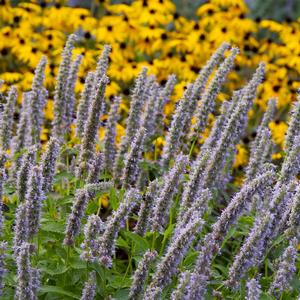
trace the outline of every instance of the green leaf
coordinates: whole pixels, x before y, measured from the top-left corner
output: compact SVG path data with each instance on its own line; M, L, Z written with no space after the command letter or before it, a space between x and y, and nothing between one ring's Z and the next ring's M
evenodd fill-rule
M148 243L145 239L138 235L134 233L128 231L124 231L123 234L128 238L134 242L136 246L140 248L143 251L145 251L150 248L149 244Z
M39 268L41 271L46 273L52 276L63 274L69 270L69 267L67 267L63 265L58 265L60 266L54 266L56 267L50 266L42 266Z
M49 232L53 232L57 233L64 234L65 228L65 224L51 221L46 222L42 223L41 228L41 230Z
M69 291L67 291L60 287L55 286L51 286L45 285L40 288L40 293L44 294L47 293L52 293L66 296L70 297L74 299L80 299L80 296L77 295Z

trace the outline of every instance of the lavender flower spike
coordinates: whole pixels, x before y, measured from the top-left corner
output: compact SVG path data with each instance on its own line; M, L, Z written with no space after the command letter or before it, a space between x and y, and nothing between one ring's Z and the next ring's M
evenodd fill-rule
M154 200L156 196L159 189L159 185L157 180L153 180L149 185L147 191L145 195L145 199L143 199L140 208L138 215L138 218L136 226L134 230L135 233L140 235L143 236L149 228L151 215L153 208L154 204Z
M105 228L105 224L104 223L98 215L90 215L86 224L84 228L84 242L80 245L83 250L81 257L83 260L91 262L95 261L97 253L97 242L96 242L99 235L102 234Z
M261 287L257 279L253 278L254 279L249 280L246 285L247 285L247 295L245 299L246 300L259 300L260 298L261 291Z
M18 207L16 211L16 216L15 220L14 233L13 245L14 255L15 259L17 257L21 247L22 243L27 241L28 239L28 231L29 233L27 214L26 204L25 203L21 203Z
M295 103L293 105L290 116L289 124L286 134L285 143L284 147L286 152L290 151L294 143L295 138L298 134L300 129L300 92L298 91L297 99Z
M300 190L300 185L298 185L294 197L292 204L291 212L290 213L288 223L288 227L285 232L285 235L290 239L294 237L295 237L299 239L300 237Z
M4 276L7 271L5 268L5 262L4 260L6 256L5 252L7 249L7 242L0 242L0 296L4 295L3 294L4 282L3 283Z
M76 136L81 139L83 135L84 131L85 124L88 117L89 107L92 99L92 95L94 83L94 74L93 72L89 72L86 78L83 91L79 102L76 119Z
M98 182L100 172L103 170L103 159L104 161L103 153L98 153L94 156L96 156L91 164L90 168L89 168L88 172L87 181L86 179L87 184L93 184Z
M98 184L88 184L84 186L84 188L77 190L74 203L73 202L72 210L68 218L65 234L64 243L66 245L73 245L75 237L79 234L81 225L81 220L85 212L86 207L89 200L94 194L95 190L101 191L105 191L110 188L111 188L111 184L107 182L102 182Z
M42 156L41 163L42 175L44 179L42 188L45 194L51 190L53 180L55 173L56 167L56 163L58 156L60 147L59 142L59 140L53 137L48 141L46 150L43 154Z
M33 286L33 275L36 275L36 273L33 274L31 265L30 260L30 256L32 249L32 245L27 243L23 243L20 248L20 251L16 259L17 267L17 283L15 297L16 300L37 300L37 298L35 286Z
M133 189L129 189L125 196L125 198L120 204L118 210L113 212L113 214L107 222L105 230L102 236L98 240L98 257L100 264L108 268L112 267L112 257L115 251L115 244L118 234L120 230L124 224L139 197L137 190Z
M42 189L43 185L43 178L42 171L40 167L35 166L31 170L29 175L28 190L26 197L26 215L28 222L28 237L30 238L38 232L40 220L42 204L44 199L44 194Z
M164 107L167 102L169 99L174 89L174 87L176 83L176 76L171 74L168 78L167 83L166 83L164 88L162 88L157 99L155 109L154 124L156 124L156 132L153 134L160 134L161 128L162 130L161 125L163 124L164 112Z
M249 268L258 264L262 258L264 250L265 237L271 234L269 230L269 225L272 220L273 216L268 212L266 212L261 220L257 221L251 231L246 240L243 244L239 252L236 256L232 265L229 271L229 279L226 284L230 287L235 288L239 287L241 279L244 277Z
M189 84L183 95L183 96L180 100L173 117L170 127L166 136L166 142L163 149L161 165L165 168L168 168L170 161L172 157L176 156L181 144L181 139L185 133L184 129L186 122L193 116L189 112L188 108L191 100L196 95L193 95L193 85Z
M73 117L75 106L75 93L74 89L76 84L78 71L83 57L82 55L77 55L75 59L71 64L69 75L67 81L66 94L65 107L66 125L68 129L70 125L71 125L73 121Z
M90 160L94 157L94 148L96 140L99 123L99 119L101 115L104 101L104 95L106 87L109 81L107 76L104 75L97 86L97 90L95 93L89 113L88 119L85 125L83 137L81 146L80 151L79 159L79 163L78 167L76 171L78 179L83 173L87 171Z
M31 104L31 97L29 92L25 93L24 91L23 95L22 108L20 115L20 119L17 128L16 136L13 139L13 145L12 149L14 155L18 155L22 149L26 146L32 145L31 144L31 140L32 140L31 136L28 132L28 128L31 128L32 124L30 124L30 119L32 114L31 109L32 111ZM17 168L18 169L20 161L20 160L19 156L16 160L15 167L14 165L15 172Z
M219 253L221 244L229 230L230 226L235 223L242 212L255 193L263 193L265 189L274 183L275 179L275 174L273 170L268 171L254 179L251 183L244 185L240 191L235 195L228 205L223 211L216 223L212 226L213 230L212 232L207 234L204 238L203 244L200 250L193 273L193 278L197 278L189 284L189 294L191 300L198 299L202 299L205 292L208 281L210 275L211 265L214 256Z
M116 136L116 125L119 118L118 110L120 105L121 99L121 97L115 97L113 101L114 101L111 107L108 118L105 132L104 145L104 151L103 149L104 157L104 167L107 171L113 168L116 152L115 140Z
M25 196L27 191L28 185L29 173L34 163L35 156L37 151L36 147L32 147L28 152L28 153L24 154L22 159L21 162L20 168L17 174L16 185L16 194L17 192L18 201L21 202L25 200Z
M173 292L171 296L171 300L188 300L186 290L187 285L188 287L189 282L191 279L191 273L188 271L181 273L180 276L179 282L176 288Z
M195 213L188 224L181 231L171 244L169 246L165 254L158 265L157 269L152 278L152 280L146 291L144 299L148 300L152 299L152 290L158 289L162 291L165 286L169 284L171 279L172 275L176 273L177 267L185 255L194 239L196 235L201 229L203 223L202 219L198 218L197 213Z
M83 188L84 189L81 189L76 192L75 201L73 204L71 213L68 218L65 234L64 243L66 245L71 245L74 243L74 239L79 233L81 224L81 220L85 211L87 203L89 200L89 194L87 190Z
M146 132L145 128L141 127L137 133L135 137L130 146L130 150L127 155L124 168L123 170L122 181L124 187L133 186L134 186L137 180L139 173L140 169L139 164L140 163L143 149L143 144Z
M160 192L160 196L156 200L153 213L152 228L153 231L163 231L164 227L167 223L168 213L172 204L172 199L177 190L179 184L189 160L187 156L182 155L178 155L178 156L172 169L164 176L163 180L164 184Z
M64 133L64 129L66 124L65 105L67 95L66 95L70 70L72 56L72 52L74 47L75 42L77 38L75 34L69 36L65 46L62 53L62 60L59 68L55 90L54 101L54 112L53 129L53 133L56 138L61 139Z
M292 278L296 270L295 262L297 255L297 246L298 242L296 238L292 239L294 240L291 240L289 245L284 252L281 258L277 271L276 271L274 279L270 287L269 292L275 295L282 292L284 290L288 289L290 286L290 281Z
M4 151L8 150L10 147L10 143L12 135L13 119L14 112L17 99L17 91L16 87L12 86L9 91L7 98L7 101L4 107L4 110L1 116L0 125L0 148Z
M150 265L152 261L154 261L157 255L157 253L155 250L153 251L148 250L144 255L140 262L139 263L137 268L134 274L133 281L133 282L131 286L128 300L138 300L142 296L145 283L149 270L149 265Z
M97 63L97 67L96 67L94 83L95 88L95 90L98 83L101 79L106 73L108 68L109 60L109 55L111 51L111 46L107 45L104 45L101 55Z
M122 138L119 150L118 149L117 155L115 161L113 173L114 173L114 178L120 178L122 174L124 156L127 151L129 146L140 127L141 119L141 111L144 104L144 86L147 80L147 68L143 68L140 73L135 82L135 86L131 97L130 110L129 115L126 122L127 123L125 135Z
M237 56L239 52L238 48L232 48L231 53L224 61L220 66L215 75L212 81L206 91L205 91L201 100L201 105L196 113L196 120L197 120L192 129L194 134L190 137L196 138L195 137L204 130L207 122L208 115L212 112L215 105L214 102L217 95L220 91L222 85L225 80L227 75L233 67L235 57Z
M32 114L30 114L30 121L31 137L34 144L40 142L40 136L41 128L43 121L43 109L46 102L47 91L43 88L43 84L45 77L45 70L47 62L46 56L42 56L41 60L36 68L34 77L32 83L32 90L30 93L30 98Z
M94 271L90 272L89 275L88 279L85 283L84 288L82 292L82 296L81 296L80 300L92 300L95 298L96 292L96 272Z

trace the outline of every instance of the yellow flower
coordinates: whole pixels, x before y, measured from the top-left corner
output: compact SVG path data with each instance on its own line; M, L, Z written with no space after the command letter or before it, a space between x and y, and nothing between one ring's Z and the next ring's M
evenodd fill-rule
M54 104L53 100L48 100L46 104L44 112L45 114L45 118L48 120L52 121L54 117Z
M284 141L285 137L285 134L288 126L287 125L287 124L281 121L280 122L276 122L272 121L269 125L270 131L271 129L273 139L276 144L283 146Z
M244 146L239 144L236 146L237 152L234 163L234 168L238 168L238 167L246 165L248 161L248 152Z

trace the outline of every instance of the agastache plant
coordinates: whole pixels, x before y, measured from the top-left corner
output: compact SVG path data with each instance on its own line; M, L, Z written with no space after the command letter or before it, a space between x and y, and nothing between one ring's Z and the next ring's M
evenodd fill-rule
M67 93L68 79L69 78L72 54L77 37L74 33L68 37L68 39L64 49L62 53L62 60L59 68L55 90L54 101L54 111L53 130L53 134L57 139L62 139L64 132L64 128L66 125L66 114L65 105L67 97Z
M261 291L261 287L257 279L253 278L247 282L247 294L245 299L248 300L258 300L260 299Z
M252 114L253 103L264 101L265 96L259 86L263 80L265 67L263 62L259 65L247 84L231 94L225 81L232 69L239 50L224 42L201 69L193 82L182 82L183 77L178 73L177 93L185 84L185 91L170 115L174 103L172 94L176 83L176 75L152 74L153 68L142 67L136 79L129 99L123 94L110 96L116 80L109 87L109 59L116 59L116 52L105 44L95 70L85 75L80 68L80 79L86 83L80 96L77 90L78 69L83 56L72 55L77 37L71 34L63 51L54 92L50 88L49 97L54 96L54 119L52 124L44 119L43 111L48 95L43 83L50 87L45 77L47 58L42 57L36 69L31 89L19 96L23 102L20 108L16 105L17 95L15 86L1 93L0 148L0 236L4 242L0 243L0 289L3 298L20 300L65 297L84 300L100 299L191 300L244 298L254 300L269 296L293 299L298 295L292 279L298 267L297 250L299 239L300 186L298 182L300 149L299 96L292 110L281 159L272 160L272 150L280 151L280 145L275 145L269 125L275 116L276 100L271 98L259 124L260 112ZM237 145L242 143L249 155L248 165L236 168ZM223 86L230 99L221 102L217 98ZM80 10L80 19L90 22L90 17ZM121 81L117 83L121 91L127 90L127 84ZM127 6L123 5L120 12L127 19ZM280 120L284 120L283 110L278 107ZM40 136L42 128L48 134ZM246 145L250 133L252 142ZM129 112L125 106L129 100Z
M26 216L28 224L28 237L30 238L34 236L38 232L39 228L41 215L41 211L43 204L44 198L45 200L43 189L43 182L44 178L42 174L42 169L36 166L31 169L29 176L28 185L28 190L25 197L26 209Z
M95 298L96 292L97 283L96 280L96 273L97 272L93 271L89 273L88 280L87 280L84 286L84 288L82 292L81 300L92 300Z
M4 108L4 110L1 115L0 126L0 147L2 151L5 151L9 149L11 145L11 140L13 131L13 117L14 115L17 98L18 95L16 87L12 86L9 91Z
M42 188L44 192L45 193L49 192L51 189L56 169L56 162L58 158L60 145L58 140L57 139L53 137L48 141L46 150L45 151L42 156L41 163L41 167L43 179L43 184Z
M282 291L290 288L290 282L296 270L295 263L297 252L297 246L298 242L296 238L293 238L295 239L291 240L289 245L285 250L281 257L280 262L276 271L274 279L270 287L269 292L270 292L276 295L277 294L282 292Z
M98 249L97 253L100 264L108 268L112 268L112 257L115 251L115 243L120 229L124 224L130 212L133 208L137 200L138 202L139 196L135 189L130 189L125 196L124 200L120 204L119 208L113 214L107 222L104 233L98 238Z
M112 169L114 164L116 153L116 147L115 143L116 133L116 129L117 121L118 121L120 117L118 113L119 108L121 101L121 97L115 97L109 113L108 121L107 122L105 135L104 142L104 148L103 152L104 156L104 165L105 169Z
M144 255L140 261L136 270L133 277L133 282L130 289L129 298L131 300L136 300L140 298L143 294L144 285L148 275L149 271L150 264L154 261L157 256L157 252L154 250L155 251L150 251L148 250Z
M32 90L30 91L31 113L29 116L29 120L31 132L31 136L33 144L38 143L40 139L41 128L44 120L43 109L46 103L46 99L48 94L46 90L42 87L45 79L45 70L47 63L47 58L43 55L35 71L35 74L32 83Z

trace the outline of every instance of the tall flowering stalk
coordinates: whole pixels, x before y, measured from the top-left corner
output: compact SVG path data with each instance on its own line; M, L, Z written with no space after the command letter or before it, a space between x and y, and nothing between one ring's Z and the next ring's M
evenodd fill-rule
M248 84L244 89L242 98L235 110L230 117L218 142L213 153L212 153L203 177L203 187L209 187L213 186L217 184L216 179L218 179L220 171L224 168L228 154L231 153L227 150L232 148L239 140L245 129L247 121L247 114L252 104L254 98L256 94L256 90L259 84L262 82L264 74L264 64L260 64L252 78Z
M214 105L215 99L217 95L220 91L222 85L225 80L227 75L233 67L235 57L237 56L239 52L238 48L232 48L230 54L224 61L220 66L215 75L213 79L204 93L201 100L199 109L196 112L196 122L192 129L194 133L193 138L204 130L207 122L208 115L213 112Z
M264 253L264 249L265 237L271 234L270 230L269 225L273 216L268 212L266 212L260 221L255 224L247 238L243 244L240 250L236 256L232 265L229 271L229 280L227 281L227 285L233 288L237 288L240 284L241 279L244 277L249 268L256 265L260 262L262 258Z
M115 211L106 224L104 233L98 239L98 260L100 264L108 268L112 268L112 257L115 251L115 244L118 234L120 230L124 224L139 197L137 190L133 189L129 189L125 195L125 199L121 202L117 211Z
M96 260L97 252L97 238L98 238L100 234L102 234L105 228L105 224L104 223L98 215L92 215L88 217L88 220L84 228L84 241L81 246L83 250L81 257L83 260L92 262Z
M189 101L194 97L193 92L193 85L189 84L183 95L183 96L180 100L175 112L169 129L166 137L166 141L165 145L163 149L161 165L165 168L167 168L172 157L176 156L179 149L180 144L180 140L183 134L184 134L183 129L187 119L191 119L191 115L188 112Z
M201 190L201 182L203 173L207 165L207 164L209 157L208 153L204 153L200 152L196 159L192 164L191 166L191 170L188 182L185 183L184 186L182 197L180 205L179 216L181 219L186 210L187 209L192 206L195 202L200 190Z
M116 152L115 140L116 136L116 128L117 122L120 117L118 113L119 108L121 101L121 97L115 97L109 113L105 133L104 144L104 148L103 152L104 156L104 167L107 171L108 170L112 169L114 164Z
M150 226L150 221L155 201L155 199L158 194L159 188L159 184L157 180L153 180L149 185L146 193L144 199L143 199L139 210L137 223L135 227L135 233L139 234L139 235L143 236L149 228Z
M69 73L67 81L66 94L65 107L66 125L68 129L71 124L72 124L74 116L75 102L75 93L74 89L76 84L78 72L83 56L81 55L77 55L73 62L71 64Z
M16 187L16 192L18 199L19 202L23 202L25 200L25 196L28 188L28 184L29 174L32 167L34 163L36 152L37 151L36 147L32 147L28 152L28 153L24 154L22 159L19 171L17 172Z
M298 135L300 128L300 95L298 91L297 99L294 103L290 115L289 125L286 133L285 144L285 150L286 152L290 151L292 147L294 144L295 137Z
M20 250L21 245L28 240L28 236L29 230L27 214L27 207L25 201L18 206L18 207L15 214L16 215L15 220L14 232L13 245L14 256L17 257Z
M65 106L67 95L66 95L70 70L73 48L74 50L74 45L77 38L75 34L69 36L65 46L62 53L62 60L59 68L55 90L54 101L54 110L53 131L53 135L60 140L63 136L66 123Z
M83 91L82 92L77 111L76 122L76 136L81 139L83 135L84 131L85 124L88 117L89 107L91 103L94 84L95 78L94 79L94 74L93 72L89 72L86 78Z
M292 239L294 240L291 240L289 245L284 252L280 260L280 262L276 271L274 279L270 287L269 292L276 295L284 290L288 289L290 286L290 281L292 278L296 270L295 262L297 254L297 248L298 242L296 238Z
M186 290L187 287L191 279L191 273L188 271L187 271L180 273L180 275L179 282L176 288L173 292L171 296L171 300L188 300L188 296Z
M189 222L178 234L172 243L171 243L166 251L166 253L161 260L158 265L156 271L153 276L151 282L146 291L144 299L150 300L158 298L162 291L165 286L170 283L172 275L176 274L177 267L188 250L196 235L200 230L204 222L197 216L197 213L195 213Z
M111 50L111 46L109 45L104 45L101 55L98 60L95 73L94 74L95 78L94 79L94 88L95 92L97 90L97 86L99 82L107 72L108 67L109 63L109 57Z
M93 161L90 165L90 167L88 171L88 175L86 180L87 184L93 184L98 182L100 173L104 168L104 157L103 153L97 153Z
M181 179L186 167L188 163L188 157L183 155L179 155L175 162L174 167L165 175L163 179L164 183L160 191L160 195L156 199L153 213L152 222L152 230L162 232L167 222L168 214L172 204L173 197L176 193Z
M143 146L146 132L145 128L141 127L134 138L130 146L130 150L127 154L122 174L122 182L124 187L133 186L136 184L140 169L139 163L141 162L142 156Z
M35 71L35 74L32 83L32 89L30 93L30 101L32 113L29 115L30 121L31 136L33 144L38 143L40 139L41 128L44 120L43 110L46 103L47 97L47 91L43 87L45 76L45 70L47 63L47 58L43 55Z
M247 295L245 299L248 300L258 300L260 299L261 291L261 287L257 279L253 278L254 279L249 280L246 285L247 285Z
M13 139L13 143L12 148L14 156L15 155L19 155L20 151L27 146L31 145L32 137L29 131L29 134L27 129L32 127L30 119L32 114L31 101L31 93L26 92L28 93L23 93L22 108L20 114L20 119L17 128L16 136ZM15 172L18 168L20 163L20 158L19 156L16 160L15 167Z
M45 194L51 190L56 168L56 163L59 153L60 146L59 141L59 140L53 137L48 141L46 151L43 153L40 165L41 167L43 179L43 184L42 188Z
M268 127L268 125L272 119L273 119L276 107L276 101L273 99L269 100L267 110L264 115L260 125L257 131L256 137L251 146L251 152L249 161L246 172L246 180L251 180L255 177L257 173L261 172L263 166L270 156L272 144L271 133Z
M90 187L87 185L83 188L76 191L75 200L73 204L71 213L68 217L67 224L65 232L64 245L73 245L75 237L79 234L81 225L81 221L84 214L88 202L93 195L95 190L101 191L105 191L111 187L111 183L102 182L104 183L97 184L96 186Z
M139 263L137 268L133 276L133 282L130 289L129 295L129 299L132 300L138 300L143 294L144 285L148 275L151 262L153 262L157 256L157 252L155 250L153 251L147 250L149 251L146 251L143 257Z
M38 231L40 223L42 205L44 200L43 183L44 177L43 179L42 171L40 167L35 166L31 170L29 177L28 186L28 190L25 198L26 208L26 216L28 224L28 237L30 238L34 236Z
M103 74L103 76L97 85L97 89L94 95L89 113L88 119L85 125L83 137L81 145L78 163L78 167L76 171L78 179L85 172L87 171L89 163L94 156L94 148L96 141L97 134L98 128L100 124L100 120L99 119L101 115L104 102L104 96L105 90L109 80L107 76Z
M32 249L32 245L27 243L23 243L20 248L19 254L16 259L17 267L17 284L16 288L15 299L20 300L28 299L29 300L37 300L36 288L37 278L35 278L38 273L31 267L30 256Z
M291 213L290 211L288 222L287 221L288 226L285 232L285 235L290 239L294 237L298 238L299 240L300 236L300 190L300 186L298 185L296 189L296 192L293 199L291 207Z
M0 296L4 295L3 294L4 282L4 276L7 271L5 267L5 263L6 253L5 253L7 249L7 242L0 242Z
M120 178L122 174L125 153L127 152L129 146L140 127L141 119L141 111L143 107L145 99L144 94L144 86L147 80L147 68L143 68L140 73L135 82L135 86L131 98L129 115L126 122L126 130L125 134L122 138L121 143L118 150L114 165L114 171L113 169L114 178Z
M7 101L5 104L3 112L1 116L0 125L0 148L4 151L8 150L10 148L10 144L12 135L14 115L17 98L17 91L16 87L12 86L9 91L8 95L6 99Z
M169 75L166 83L164 87L159 92L158 99L157 99L155 107L154 124L156 124L156 127L154 135L158 134L161 135L162 126L164 117L164 108L166 103L168 102L171 95L174 89L174 87L176 83L176 76L174 75Z
M96 294L96 283L97 285L96 278L96 273L97 272L93 271L89 273L88 279L85 283L82 293L81 300L92 300L95 298Z
M87 190L85 189L81 189L76 192L75 201L72 207L72 211L68 218L67 225L65 233L64 244L67 245L73 245L74 241L74 239L79 233L81 224L81 220L83 216L87 203L89 199L88 195L89 195Z
M237 219L245 208L247 204L252 198L255 193L263 193L263 191L275 181L275 176L274 171L268 171L259 176L250 183L243 186L241 190L236 194L225 209L224 209L216 223L212 227L212 232L208 233L204 238L196 263L193 273L193 278L197 278L195 281L191 282L187 288L189 291L189 295L190 299L202 299L206 291L206 288L210 274L211 264L214 256L219 253L221 244L225 237L229 229L237 220Z

